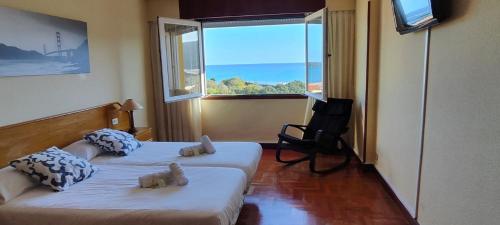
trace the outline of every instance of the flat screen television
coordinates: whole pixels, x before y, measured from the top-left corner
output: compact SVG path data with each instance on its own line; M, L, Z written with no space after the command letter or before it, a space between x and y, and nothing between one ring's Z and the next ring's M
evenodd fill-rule
M405 34L413 32L424 29L431 26L437 25L440 21L438 12L437 1L433 0L392 0L392 3L396 25L396 30L401 34Z

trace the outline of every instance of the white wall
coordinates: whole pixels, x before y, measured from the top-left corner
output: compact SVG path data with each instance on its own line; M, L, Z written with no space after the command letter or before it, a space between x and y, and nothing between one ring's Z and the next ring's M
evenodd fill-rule
M456 0L450 8L454 15L450 20L432 30L429 73L428 107L424 150L419 221L421 225L491 225L500 223L500 89L500 6L497 0L480 0L476 1Z
M213 140L238 141L254 141L262 143L275 143L277 140L277 135L280 131L283 124L287 123L296 124L303 124L307 100L305 99L257 99L251 100L248 99L244 100L202 100L202 120L203 134L208 134Z
M157 16L163 17L178 18L180 17L179 6L179 1L177 0L146 0L147 16L148 20L156 20Z
M353 108L356 112L352 118L354 121L355 127L354 144L354 148L360 158L363 159L364 149L364 126L366 110L365 108L366 78L366 72L368 47L367 43L368 27L367 21L368 9L367 0L356 0L355 25L355 31L356 35L355 48L355 100L353 104Z
M67 18L81 20L87 22L90 53L91 73L86 75L66 75L34 76L0 78L0 126L67 112L117 101L121 101L125 98L136 98L147 107L145 111L137 111L137 125L146 125L149 106L145 102L145 95L144 78L149 72L145 58L146 51L145 46L146 35L142 34L144 17L141 0L129 0L125 1L113 0L102 1L98 0L88 0L84 1L74 0L0 0L0 6L7 6Z
M374 163L377 157L376 152L377 124L378 90L379 45L380 1L371 1L370 19L368 21L368 0L356 0L355 6L356 16L356 31L355 54L355 99L354 106L358 112L355 115L355 150L359 148L358 156L367 163Z
M490 0L471 1L461 0L453 1L448 9L452 11L453 17L431 30L427 114L422 164L421 183L418 183L418 175L419 151L418 147L423 72L424 68L424 56L425 32L418 32L401 36L396 33L391 9L390 1L372 0L372 3L380 3L380 15L378 61L378 89L376 147L376 167L411 213L415 212L415 208L418 204L418 222L422 225L484 225L497 224L500 219L500 185L498 160L500 162L500 124L500 97L500 80L498 74L500 70L500 18L498 1ZM417 199L419 189L421 198ZM363 37L357 36L359 42Z
M419 157L419 132L421 109L422 82L424 67L424 59L425 37L423 32L414 33L402 36L396 32L393 19L391 1L381 1L380 41L378 81L378 102L377 131L376 152L378 159L375 164L377 168L391 186L410 212L415 213L416 206Z

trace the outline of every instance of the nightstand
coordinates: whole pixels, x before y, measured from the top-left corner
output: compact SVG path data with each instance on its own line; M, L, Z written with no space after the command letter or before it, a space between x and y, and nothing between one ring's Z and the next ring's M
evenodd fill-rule
M134 133L134 137L140 141L152 141L152 129L148 127L136 127L137 131Z

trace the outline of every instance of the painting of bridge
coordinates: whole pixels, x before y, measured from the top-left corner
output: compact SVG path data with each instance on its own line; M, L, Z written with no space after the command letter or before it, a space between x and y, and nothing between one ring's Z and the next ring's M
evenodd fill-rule
M68 19L5 7L0 7L0 77L17 76L44 75L79 74L85 74L90 73L89 52L87 33L87 24L81 21Z

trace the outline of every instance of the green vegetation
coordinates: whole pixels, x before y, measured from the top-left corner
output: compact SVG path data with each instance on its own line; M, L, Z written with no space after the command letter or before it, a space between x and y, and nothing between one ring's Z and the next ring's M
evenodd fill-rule
M222 82L217 83L215 79L207 80L207 93L217 95L217 94L228 95L240 95L263 94L304 94L305 90L305 86L304 82L300 81L294 81L284 84L269 85L247 82L239 78L236 77L228 79L220 81Z

